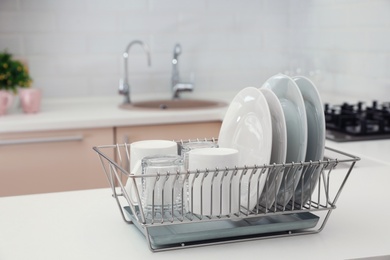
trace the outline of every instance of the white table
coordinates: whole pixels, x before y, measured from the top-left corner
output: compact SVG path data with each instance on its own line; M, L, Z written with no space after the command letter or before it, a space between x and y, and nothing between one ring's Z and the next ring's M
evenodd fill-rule
M153 253L149 250L145 239L134 226L126 224L121 218L116 202L111 196L111 189L103 189L0 198L0 260L27 259L70 259L74 260L81 259L160 259L240 259L244 258L283 259L347 259L364 257L390 255L390 210L388 206L390 175L390 166L384 164L376 165L370 161L365 162L363 157L363 162L354 169L342 193L337 205L323 231L319 234L253 241Z

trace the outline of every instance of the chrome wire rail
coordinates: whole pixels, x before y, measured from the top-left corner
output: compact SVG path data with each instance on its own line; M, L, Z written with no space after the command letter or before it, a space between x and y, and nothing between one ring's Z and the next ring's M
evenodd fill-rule
M325 146L325 155L323 160L306 162L245 166L237 166L233 168L184 171L161 173L157 175L136 175L129 172L130 152L130 144L125 144L108 145L93 147L99 156L102 167L112 190L112 195L116 201L123 219L126 223L133 224L145 235L149 247L153 252L217 244L296 235L313 234L322 231L328 220L332 210L336 208L336 203L355 164L360 158ZM171 193L180 192L181 196L181 204L178 209L170 208L155 212L151 215L146 216L142 203L133 203L142 199L140 190L143 182L148 179L156 182L161 178L173 178L180 190L172 188ZM164 233L167 227L173 226L179 229L185 225L201 229L208 223L218 223L222 225L232 225L234 230L235 223L259 223L266 220L271 224L263 224L254 226L254 230L258 228L259 232L245 234L245 229L236 228L239 230L237 237L230 229L214 230L227 236L219 237L211 231L195 234L199 240L184 233L182 242L166 243L158 244L155 234ZM296 172L301 172L300 177L293 183L300 183L295 187L302 190L299 196L294 195L286 205L279 204L277 199L268 204L267 195L284 196L287 188L268 181L270 177L275 175L279 178L286 178L290 173L299 176ZM211 198L200 197L200 204L210 204L211 215L193 214L194 181L199 181L201 189L210 189ZM220 187L219 206L223 200L229 200L229 214L222 214L222 206L217 210L213 208L213 190ZM229 192L228 196L222 194L222 182L229 182ZM302 225L299 218L303 218L302 223L307 223L306 216L313 220L318 218L318 222L312 223L308 226ZM134 194L130 194L126 187L127 182L132 182L134 189ZM232 196L232 188L235 184L239 189L238 198ZM254 193L257 200L254 207L250 206L249 199ZM238 201L240 206L237 212L232 211L232 204ZM284 222L284 218L299 217L291 222ZM211 183L203 181L209 175L213 176ZM246 186L242 180L244 176L251 181ZM183 142L190 142L194 140L178 141L179 148ZM107 156L113 149L114 159ZM275 223L279 225L274 229Z

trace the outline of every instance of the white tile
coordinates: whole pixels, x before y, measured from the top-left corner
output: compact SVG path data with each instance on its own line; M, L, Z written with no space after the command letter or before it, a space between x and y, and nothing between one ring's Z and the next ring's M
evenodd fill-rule
M68 0L64 1L48 0L20 0L20 2L21 10L28 11L57 11L61 12L74 11L86 11L86 4L84 0Z
M175 44L178 43L181 45L183 53L189 53L193 52L206 51L208 43L207 38L206 40L207 35L200 33L168 33L170 34L162 33L155 33L151 38L151 47L154 52L164 53L172 55Z
M381 53L369 53L366 52L362 53L354 53L349 55L348 68L347 73L358 76L364 75L366 77L388 77L388 69L386 66L386 56Z
M336 27L346 27L348 24L348 16L350 12L350 7L348 6L335 6L331 5L333 6L320 6L315 8L314 7L312 12L313 16L312 18L312 22L316 24L321 28Z
M154 71L159 71L157 70L162 68L157 65L159 63L158 62L156 58L157 57L151 56L151 65L149 68L148 63L147 56L143 54L134 53L131 53L127 61L128 67L128 73L129 75L134 74L139 74L148 75L154 73ZM124 61L122 58L118 59L117 58L118 65L119 63L118 70L120 75L124 75Z
M190 11L194 13L200 12L205 10L205 0L199 0L195 1L191 0L166 0L162 1L158 0L150 0L150 8L152 12L156 12L159 13L163 12L178 13L184 11Z
M389 30L384 28L369 29L361 28L353 28L351 29L338 31L334 31L333 36L335 48L345 51L390 51L390 41Z
M231 0L209 0L206 2L207 6L207 12L224 13L231 14L238 13L243 14L241 13L250 14L257 14L261 13L264 8L264 1L258 0L260 1L246 0L241 1Z
M36 77L33 82L33 87L40 88L42 89L43 95L45 97L73 97L88 96L88 83L85 77L56 76L57 77Z
M88 36L87 41L87 52L95 54L109 54L116 55L121 58L123 53L131 42L135 40L139 40L143 42L148 46L150 50L155 51L149 39L150 38L148 34L133 34L129 35L125 34L109 33L101 33L97 34L93 34ZM142 47L138 45L133 45L129 52L134 53L145 53Z
M116 15L102 12L96 12L94 13L63 13L56 16L58 31L63 32L86 32L93 33L114 32L118 32L120 29L120 25Z
M193 66L200 69L201 70L208 70L211 72L215 71L222 70L237 68L236 63L236 59L234 59L238 56L234 53L230 53L229 56L222 52L220 53L201 53L194 55L188 55L188 59L192 62Z
M126 12L143 11L147 11L149 7L148 2L147 0L130 0L132 1L124 0L87 0L87 7L88 11L113 12Z
M22 37L18 35L7 35L9 34L1 35L0 33L0 50L1 52L5 50L14 55L22 55L23 53Z
M347 36L342 32L336 32L333 30L328 29L324 29L319 31L315 30L301 31L297 33L293 31L291 38L294 39L290 42L294 43L289 47L293 50L296 48L300 49L321 50L338 49L345 48L343 42L339 43L339 37L345 38Z
M54 25L54 19L52 15L47 13L37 13L9 12L5 12L0 14L0 33L5 32L9 33L22 32L26 33L26 32L30 33L37 32L53 32L55 28Z
M350 97L358 99L359 98L364 99L368 99L366 101L375 97L375 88L372 87L372 85L375 85L375 81L366 77L356 76L351 75L347 74L341 74L336 77L337 85L340 86L337 91L341 94L347 95Z
M360 30L361 32L360 37L362 38L361 41L361 48L358 49L362 50L379 52L377 51L388 52L390 51L390 28L374 28L376 29L368 30Z
M263 42L264 47L263 48L267 50L282 51L286 51L289 47L289 34L288 30L282 29L283 30L272 31L268 31L264 33L264 44Z
M12 0L1 0L0 3L0 11L4 12L5 11L14 11L18 10L19 6L19 5L18 1Z
M116 54L120 57L125 49L126 45L130 41L127 36L123 35L119 35L115 33L111 33L107 34L96 34L88 35L87 40L87 51L88 53L99 54Z
M200 72L194 73L194 82L193 80L194 86L194 92L198 92L207 91L213 90L215 86L212 85L210 79L210 75L207 71L204 71Z
M131 71L144 73L151 74L159 74L163 73L170 76L172 69L172 53L151 53L151 64L150 68L147 64L147 57L144 53L140 53L135 55L130 53L129 62L129 67ZM191 63L191 60L188 59L187 53L183 53L183 54L179 56L178 61L179 59L179 68L183 69L183 65L187 63Z
M171 33L177 31L177 16L169 14L154 15L150 14L134 14L125 16L123 15L118 17L119 25L118 25L122 32L127 33L148 33L152 34L157 33Z
M341 2L341 0L312 0L308 1L294 0L289 0L289 4L290 12L299 12L303 13L307 12L313 8L316 7L322 7L331 6L335 4L337 4L337 2Z
M361 1L356 3L348 5L348 18L349 26L376 26L381 27L390 25L390 18L389 14L390 6L390 1Z
M264 7L267 13L271 12L272 13L283 13L288 14L290 5L289 0L277 0L279 1L271 0L264 0Z
M234 51L234 52L242 50L245 51L252 50L256 51L260 50L264 48L264 37L262 33L213 33L204 38L204 44L200 45L199 52L215 52L215 51L219 52L230 51L228 52Z
M260 63L262 67L279 72L281 72L285 63L286 65L288 61L288 57L287 53L279 51L270 51L266 50L262 52L261 53L257 59L260 60Z
M83 77L81 76L102 75L108 76L113 75L119 75L119 67L115 66L117 58L115 56L91 55L86 55L83 57L69 55L67 56L61 56L57 58L58 68L60 74L66 76L76 76Z
M103 75L95 75L92 77L88 78L88 94L92 96L113 96L117 95L119 96L118 92L118 88L119 82L118 77L107 77Z
M210 81L212 86L213 86L212 90L234 90L238 91L246 87L252 86L255 87L260 87L266 79L275 74L279 72L277 71L266 70L259 68L259 70L254 70L250 71L246 70L242 71L240 70L224 71L213 73L210 77Z
M235 31L236 25L236 21L235 16L230 15L225 13L219 14L202 13L200 14L186 14L180 16L180 21L178 30L185 33L192 32L200 33L215 32L228 32Z
M171 92L170 85L170 77L167 76L169 75L163 74L146 75L144 74L131 74L129 77L129 82L131 90L130 89L131 93L147 93L152 91L157 92L162 92L169 93Z
M68 54L78 54L83 55L86 51L86 37L82 35L72 34L36 34L32 35L25 36L24 42L25 50L27 54L40 54L47 55L62 56Z
M28 58L28 62L30 73L32 78L38 77L57 76L61 75L59 72L57 59L49 56L43 56L37 55L39 56L33 55L35 56L29 56Z

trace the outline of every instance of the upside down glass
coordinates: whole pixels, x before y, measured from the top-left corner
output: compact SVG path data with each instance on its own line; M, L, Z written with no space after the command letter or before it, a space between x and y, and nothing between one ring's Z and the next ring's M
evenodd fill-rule
M218 144L216 142L209 140L200 140L198 141L193 141L181 144L180 147L181 148L180 153L183 158L184 164L184 169L187 170L189 165L188 158L188 152L192 150L206 148L218 148Z
M142 182L141 201L146 221L156 222L157 221L168 220L172 218L172 213L179 212L180 216L185 209L185 207L182 198L184 181L184 177L180 173L183 166L183 161L180 155L158 155L154 156L144 157L142 160Z

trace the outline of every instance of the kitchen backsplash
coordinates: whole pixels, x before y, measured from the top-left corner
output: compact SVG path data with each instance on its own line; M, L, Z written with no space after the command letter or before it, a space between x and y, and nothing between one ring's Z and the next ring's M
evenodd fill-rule
M135 39L143 40L150 46L152 66L148 68L146 56L138 45L130 50L129 65L130 84L134 93L170 91L171 63L174 44L178 41L182 46L182 54L179 58L179 69L183 79L195 80L195 90L233 90L248 86L259 86L269 77L278 72L307 75L315 81L322 92L332 91L338 93L362 95L368 91L373 97L387 93L390 83L390 43L390 2L386 0L313 0L309 1L291 0L244 0L238 1L228 0L66 0L0 0L0 50L7 49L16 56L27 60L36 87L42 88L46 97L96 96L117 94L118 82L123 73L122 53L129 42Z
M376 99L389 102L390 83L390 1L386 0L314 0L310 1L290 0L289 5L290 14L289 25L291 33L289 43L291 67L299 68L307 73L312 75L318 86L322 89L346 97L355 96L365 100Z

